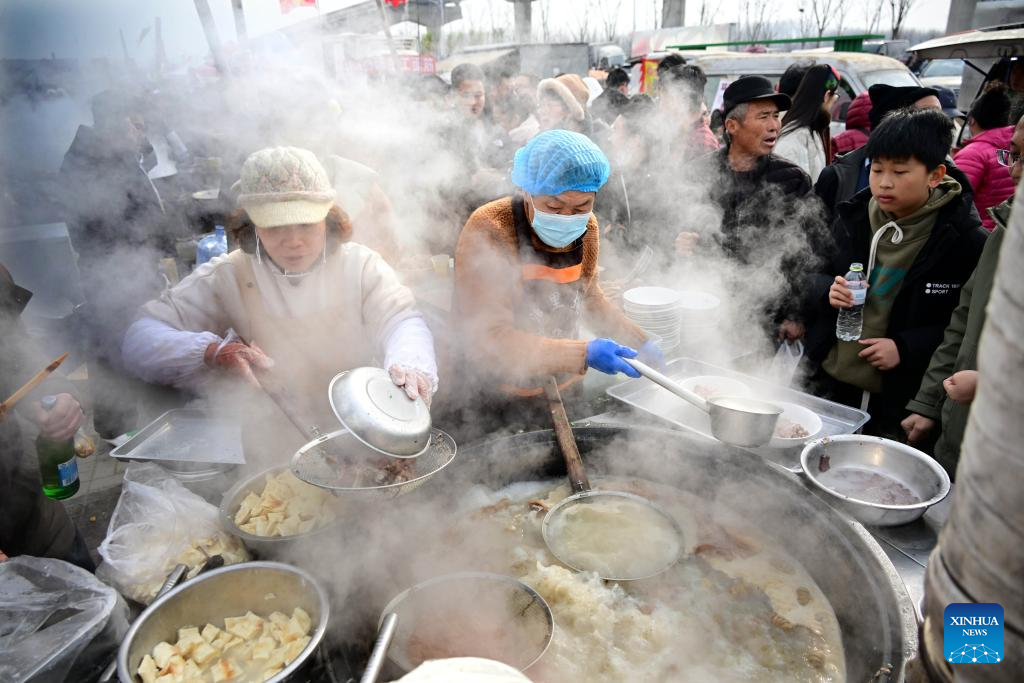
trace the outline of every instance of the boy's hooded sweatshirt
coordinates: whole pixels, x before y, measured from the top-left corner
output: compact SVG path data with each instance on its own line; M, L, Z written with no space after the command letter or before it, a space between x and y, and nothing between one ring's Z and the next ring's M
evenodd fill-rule
M927 202L910 216L898 220L882 209L873 197L868 202L868 214L872 239L881 230L885 231L878 242L874 267L870 274L869 287L863 311L862 339L886 337L893 302L898 294L906 276L934 228L941 208L960 197L962 190L959 182L947 176L931 193ZM836 379L873 393L882 391L882 373L857 355L866 347L860 343L837 340L823 364L824 369ZM900 243L893 243L894 223L902 232Z
M901 356L899 366L885 373L877 372L855 354L865 346L851 342L852 359L846 352L829 362L825 360L839 344L835 334L837 311L828 304L828 290L836 274L845 274L853 261L868 264L872 236L890 218L878 209L870 209L873 203L869 188L838 207L829 245L821 245L827 268L815 277L816 314L809 323L806 339L807 357L814 363L827 362L837 380L859 387L880 378L871 409L895 416L905 413L905 406L913 396L959 300L960 289L975 269L987 236L973 210L973 191L960 170L950 167L948 177L920 211L898 223L904 231L904 243L891 245L893 230L888 228L881 241L866 307L875 299L871 312L867 310L863 338L884 337L893 339ZM952 181L959 185L959 193L952 192Z

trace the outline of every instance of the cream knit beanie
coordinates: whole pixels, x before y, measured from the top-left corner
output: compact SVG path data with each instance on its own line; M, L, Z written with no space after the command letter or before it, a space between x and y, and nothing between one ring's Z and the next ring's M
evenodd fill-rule
M316 223L324 219L333 205L336 194L328 178L327 172L311 151L293 147L274 147L258 151L249 156L242 166L238 186L238 205L246 211L254 224L262 229L288 225Z

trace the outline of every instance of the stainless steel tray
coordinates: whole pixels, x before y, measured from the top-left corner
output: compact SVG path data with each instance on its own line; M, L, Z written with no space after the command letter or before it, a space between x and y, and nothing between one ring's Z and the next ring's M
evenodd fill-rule
M870 419L866 412L771 383L758 378L688 358L680 358L668 362L665 374L674 380L681 381L694 376L713 375L732 377L745 383L758 399L785 401L806 407L816 413L822 420L823 428L818 437L855 433ZM713 438L707 414L646 379L640 378L627 381L608 388L606 392L609 396L685 430ZM801 471L799 459L801 447L784 449L767 447L745 449L794 472Z
M210 464L245 464L239 425L208 416L200 411L184 409L169 410L139 431L125 443L110 452L113 457L124 460L168 461Z

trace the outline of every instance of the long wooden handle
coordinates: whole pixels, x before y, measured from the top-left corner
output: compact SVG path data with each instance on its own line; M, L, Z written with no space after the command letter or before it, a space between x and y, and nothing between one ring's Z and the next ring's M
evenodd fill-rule
M545 383L544 388L552 418L555 434L565 461L573 493L585 492L590 490L589 480L572 431L558 387L557 382L554 376L549 376Z
M2 417L49 375L61 365L68 357L70 353L66 352L53 361L45 368L37 373L17 390L8 398L0 404L0 417Z

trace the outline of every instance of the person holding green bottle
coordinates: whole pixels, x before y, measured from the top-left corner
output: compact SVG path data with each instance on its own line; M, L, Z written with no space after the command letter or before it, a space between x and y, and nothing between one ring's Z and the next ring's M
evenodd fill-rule
M70 444L85 416L69 382L52 374L19 403L14 410L0 419L0 560L19 555L27 555L60 559L92 571L95 567L83 538L60 502L46 496L36 454L23 438L22 421L33 423L38 430L42 446ZM9 396L48 361L35 353L35 345L26 332L20 315L31 296L30 292L16 285L7 269L0 265L0 396ZM77 476L74 486L52 488L53 482L47 482L54 493L67 497L69 488L77 488ZM68 479L73 465L67 465L64 469Z

